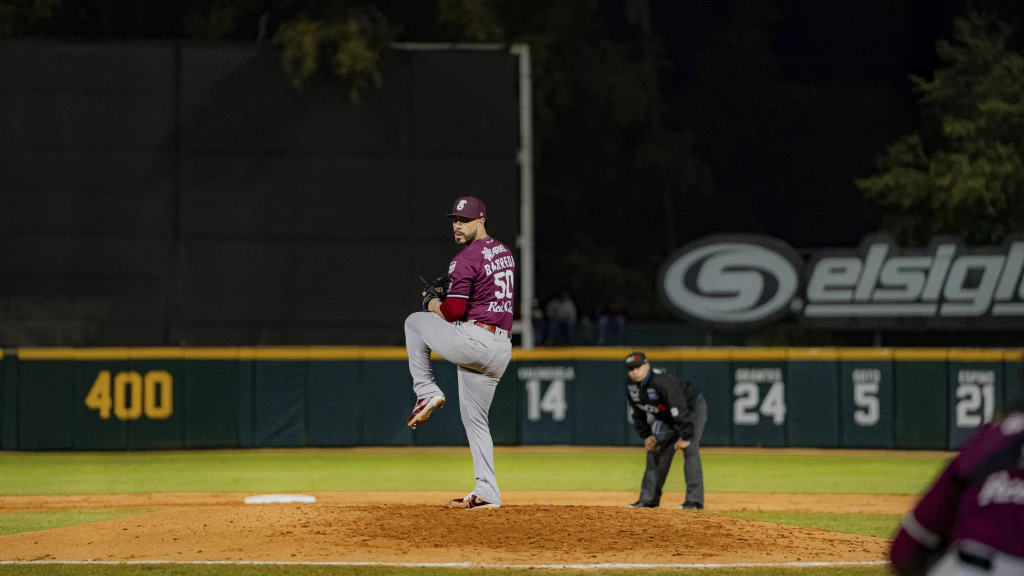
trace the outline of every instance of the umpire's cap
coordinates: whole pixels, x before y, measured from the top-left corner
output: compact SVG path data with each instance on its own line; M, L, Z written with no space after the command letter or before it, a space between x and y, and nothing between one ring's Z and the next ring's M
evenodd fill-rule
M647 359L644 353L640 351L633 351L630 355L626 357L625 362L627 369L631 369L642 365L646 363Z

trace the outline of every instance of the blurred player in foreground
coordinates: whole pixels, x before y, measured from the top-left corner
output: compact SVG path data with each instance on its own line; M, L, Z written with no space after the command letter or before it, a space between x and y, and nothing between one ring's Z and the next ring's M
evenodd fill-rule
M892 546L891 557L893 568L899 575L957 576L978 575L997 576L1024 575L1024 398L1006 410L1003 416L984 426L964 443L955 459L946 467L935 483L903 521Z

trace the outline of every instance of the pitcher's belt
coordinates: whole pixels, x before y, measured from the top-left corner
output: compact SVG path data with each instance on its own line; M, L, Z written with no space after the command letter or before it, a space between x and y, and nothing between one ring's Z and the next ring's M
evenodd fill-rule
M483 323L478 321L474 321L473 324L480 327L485 329L494 334L498 334L498 330L502 330L508 338L511 338L509 331L505 331L495 326Z

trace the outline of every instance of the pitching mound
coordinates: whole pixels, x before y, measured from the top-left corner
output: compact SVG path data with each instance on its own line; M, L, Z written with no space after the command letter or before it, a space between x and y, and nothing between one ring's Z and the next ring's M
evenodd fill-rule
M116 506L164 506L163 510L134 517L0 537L0 560L122 561L127 560L194 561L304 561L526 564L692 563L877 561L885 558L889 540L735 519L713 514L713 509L737 509L727 505L728 495L708 495L709 512L680 511L675 509L630 509L622 506L632 494L603 494L619 505L553 505L541 502L526 503L525 493L507 493L505 506L495 510L456 511L440 507L441 493L374 494L380 500L391 498L392 503L351 505L358 494L319 494L317 504L243 505L241 495L220 494L140 495L57 497L11 497L0 499L0 510ZM779 509L782 505L809 512L828 505L824 498L840 498L829 511L839 511L857 498L878 503L878 497L819 495L745 495L738 495L741 509ZM891 503L890 513L904 513L913 501ZM567 493L545 493L565 499L587 500ZM393 503L417 497L419 503Z

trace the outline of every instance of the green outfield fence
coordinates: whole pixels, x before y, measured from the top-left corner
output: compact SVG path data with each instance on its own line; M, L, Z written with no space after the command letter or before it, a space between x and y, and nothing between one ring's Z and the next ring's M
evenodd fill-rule
M464 445L454 366L436 357L433 369L450 402L416 432L404 424L414 401L404 348L292 347L282 348L9 348L0 357L0 450L106 450L387 445ZM703 444L710 446L840 447L849 448L955 449L969 434L1020 393L1021 350L960 349L647 348L651 363L699 384L707 400L709 417ZM628 419L623 361L627 348L585 348L514 349L513 359L498 388L491 410L492 433L497 444L640 445Z

